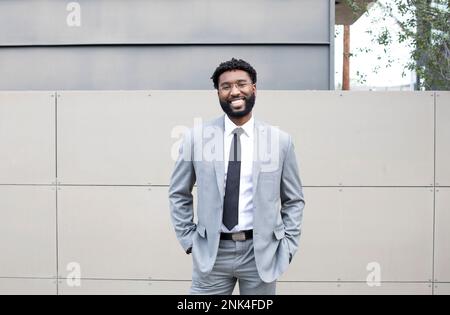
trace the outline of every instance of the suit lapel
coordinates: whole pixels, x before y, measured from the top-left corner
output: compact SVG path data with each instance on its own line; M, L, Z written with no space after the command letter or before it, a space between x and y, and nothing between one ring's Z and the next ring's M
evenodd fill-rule
M254 130L254 140L253 161L252 179L253 191L253 200L255 200L256 191L257 191L258 180L261 169L261 162L259 158L259 132L265 132L265 128L260 128L260 123L259 121L255 119Z
M215 158L213 162L215 170L216 178L216 180L221 197L221 201L223 202L224 198L224 174L225 170L223 158L224 158L222 154L222 157L218 162ZM220 135L221 139L218 143L223 145L224 141L224 125L225 121L224 120L224 116L222 116L215 121L214 125L220 129L221 130ZM218 149L220 149L219 153L220 152L223 152L223 147Z

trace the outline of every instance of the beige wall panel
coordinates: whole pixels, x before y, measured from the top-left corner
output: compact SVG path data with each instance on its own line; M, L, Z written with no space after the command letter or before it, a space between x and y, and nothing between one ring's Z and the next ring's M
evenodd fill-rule
M222 113L214 91L115 91L113 92L61 92L58 101L58 160L59 181L64 184L96 184L141 185L150 183L154 185L167 185L177 156L171 157L172 150L178 152L178 143L181 138L183 130L193 127L195 119L206 121L218 116Z
M185 295L189 294L190 285L191 285L190 281L141 281L107 280L86 280L82 279L79 286L71 286L65 279L61 279L59 286L59 294L62 295Z
M53 188L41 186L0 186L0 277L56 277L56 193Z
M436 186L450 186L450 111L450 92L440 91L436 93Z
M167 187L152 187L150 192L149 187L86 187L75 186L60 188L58 198L60 277L68 277L67 265L73 262L78 263L81 268L81 278L181 280L191 280L191 256L186 255L176 239L170 218Z
M281 128L292 134L294 138L304 184L310 186L396 186L433 186L433 175L434 93L430 92L417 93L393 92L386 93L382 92L371 93L357 92L283 91L259 91L255 108L255 116Z
M366 281L367 277L377 271L378 266L371 265L367 268L369 263L379 263L381 281L429 281L432 277L433 211L433 192L427 188L305 188L305 197L307 201L304 214L303 233L300 243L299 251L282 279L289 281Z
M0 184L49 184L55 181L55 96L53 92L0 92Z
M381 283L380 286L375 286L371 287L364 283L312 283L290 282L279 282L277 289L277 294L282 295L431 295L432 291L431 284L415 283Z
M436 283L434 289L434 295L450 295L450 283Z
M0 295L57 295L57 287L56 280L48 279L10 279L0 278Z
M435 281L446 282L450 282L450 188L439 187L436 192L436 216L435 223L436 227L435 232Z

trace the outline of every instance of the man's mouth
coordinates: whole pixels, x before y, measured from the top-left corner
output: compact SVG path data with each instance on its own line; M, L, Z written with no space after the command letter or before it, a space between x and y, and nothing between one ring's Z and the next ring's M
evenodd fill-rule
M245 102L243 98L239 98L241 99L236 99L231 101L230 104L234 107L236 107L234 108L240 107L245 105Z

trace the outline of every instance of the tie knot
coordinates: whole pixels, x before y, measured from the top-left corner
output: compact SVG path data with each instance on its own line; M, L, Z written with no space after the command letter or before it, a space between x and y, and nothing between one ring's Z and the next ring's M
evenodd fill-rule
M235 128L232 133L237 135L239 138L244 132L243 128Z

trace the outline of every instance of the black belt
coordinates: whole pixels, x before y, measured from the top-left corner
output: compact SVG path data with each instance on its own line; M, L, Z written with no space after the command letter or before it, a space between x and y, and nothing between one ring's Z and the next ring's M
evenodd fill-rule
M253 238L253 230L248 230L246 231L242 231L234 233L221 233L220 238L222 240L244 241Z

